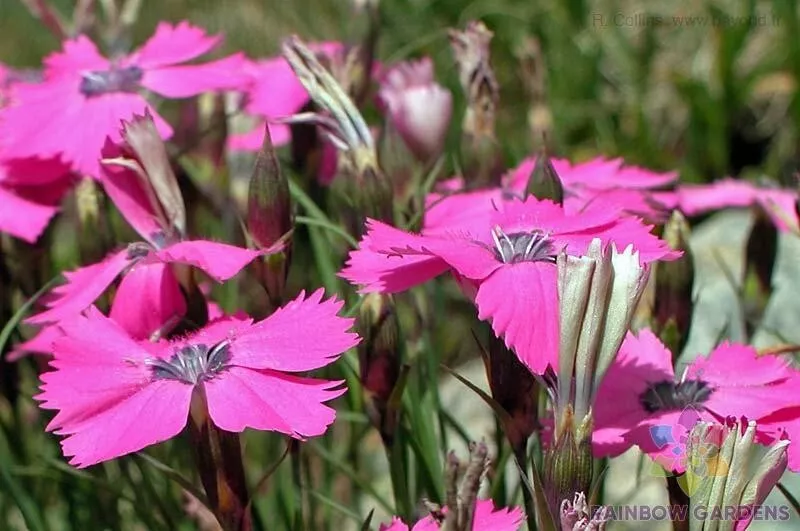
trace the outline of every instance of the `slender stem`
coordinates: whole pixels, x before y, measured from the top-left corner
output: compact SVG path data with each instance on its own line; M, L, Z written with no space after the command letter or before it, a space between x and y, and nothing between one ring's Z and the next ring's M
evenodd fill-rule
M669 496L670 505L674 507L681 506L689 507L690 503L689 497L680 485L678 481L678 477L673 475L666 478L668 494ZM689 531L690 527L689 517L685 518L677 518L673 520L673 531ZM684 514L682 511L678 514Z
M302 475L301 449L300 442L293 438L289 443L292 469L292 477L299 496L298 502L295 506L295 511L293 521L294 529L299 531L305 529L304 522L303 506L304 506L302 493L304 492L303 486Z
M528 527L529 531L534 531L538 529L536 518L536 508L531 491L527 486L532 484L528 472L528 464L527 459L526 444L522 444L512 445L512 449L519 466L520 479L522 486L523 499Z

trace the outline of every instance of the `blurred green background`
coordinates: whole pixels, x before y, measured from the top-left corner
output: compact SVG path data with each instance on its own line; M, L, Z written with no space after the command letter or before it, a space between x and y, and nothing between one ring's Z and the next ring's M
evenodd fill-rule
M667 0L662 2L590 0L383 0L379 55L385 62L418 55L432 55L442 81L460 96L445 29L479 17L496 33L491 50L501 87L501 110L498 129L510 165L532 149L527 127L530 103L518 54L529 37L538 38L544 53L546 72L546 105L552 117L555 154L584 158L598 152L625 156L626 160L659 169L680 168L684 180L702 181L745 172L762 173L791 185L798 166L798 129L800 110L797 88L800 71L800 17L795 0ZM196 1L142 0L141 14L133 35L136 44L149 36L156 21L186 19L226 36L226 51L241 50L254 57L276 54L281 37L295 32L309 39L359 39L364 25L353 15L352 2L343 0L200 0ZM21 0L0 0L0 59L14 66L36 66L43 55L57 48L59 42L31 17ZM75 2L59 0L52 3L64 13L71 12Z

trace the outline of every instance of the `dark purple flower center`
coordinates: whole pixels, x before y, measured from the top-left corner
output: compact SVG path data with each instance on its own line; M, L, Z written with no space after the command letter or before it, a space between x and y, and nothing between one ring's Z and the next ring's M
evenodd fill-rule
M673 381L665 380L650 385L639 397L641 405L649 413L655 413L661 411L679 411L689 407L698 408L709 399L714 390L709 384L700 380L687 380L677 383Z
M539 231L523 232L507 234L497 227L492 230L492 236L495 245L494 252L496 258L503 263L511 263L545 261L554 262L555 258L552 241L547 235Z
M80 87L81 93L88 97L97 96L104 94L119 92L136 92L139 88L139 83L143 77L144 71L138 66L132 65L127 67L112 67L108 70L85 72L82 76Z
M188 345L175 352L169 360L155 359L149 361L154 379L167 379L179 381L191 385L196 385L200 382L210 380L228 368L230 357L229 344L226 340L210 348L203 344Z

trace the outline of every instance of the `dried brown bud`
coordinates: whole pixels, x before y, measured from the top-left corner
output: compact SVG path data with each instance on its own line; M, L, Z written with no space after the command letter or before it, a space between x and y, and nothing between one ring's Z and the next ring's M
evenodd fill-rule
M493 34L481 21L471 21L464 31L450 30L450 42L459 73L460 82L467 98L467 107L463 121L462 153L465 159L464 167L469 169L465 177L469 185L478 186L497 183L502 175L503 169L500 152L495 133L495 122L499 99L499 87L490 63L490 51L489 47Z

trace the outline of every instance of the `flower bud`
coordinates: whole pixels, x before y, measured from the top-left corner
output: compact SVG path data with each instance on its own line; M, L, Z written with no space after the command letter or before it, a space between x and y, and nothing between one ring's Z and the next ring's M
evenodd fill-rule
M745 529L753 519L756 508L760 506L785 471L788 462L787 447L790 441L780 440L767 449L755 443L756 423L751 420L744 429L743 423L738 421L726 426L704 422L696 424L690 434L687 444L687 469L685 479L685 486L690 497L690 506L703 511L690 510L690 527L700 529L706 519L721 520L713 514L724 515L730 524L730 512L735 510L736 529Z
M557 420L555 435L552 446L545 451L544 458L543 481L546 499L552 515L560 514L561 502L577 492L590 491L593 472L593 461L590 436L592 427L591 413L578 425L570 404L565 409L563 417Z
M763 209L756 209L755 220L749 235L746 248L746 268L755 275L762 293L767 295L771 292L772 276L776 259L778 244L778 231L774 223Z
M654 328L663 342L668 347L675 357L679 356L688 338L693 308L693 295L694 273L693 258L689 245L689 226L683 215L676 210L672 214L664 229L664 238L670 247L675 250L683 251L683 255L674 261L657 263L655 267L655 291L653 311Z
M186 234L186 213L183 198L167 154L165 145L155 126L152 116L147 111L144 117L136 116L129 122L123 122L123 131L122 136L143 170L159 204L155 207L163 213L169 226L177 231L181 235Z
M400 63L389 71L382 82L378 96L393 127L400 135L411 152L422 162L427 163L437 158L442 152L452 113L452 97L451 92L435 82L432 61L428 57L415 62Z
M265 133L262 147L257 156L254 169L250 181L248 195L247 228L250 236L258 248L281 250L264 257L258 265L261 280L273 307L277 307L281 305L291 257L291 234L293 226L290 195L288 181L282 173L271 139L269 128L265 124Z
M564 192L562 183L548 156L543 152L537 159L527 185L526 190L526 195L535 197L539 199L549 199L562 206L564 199Z
M357 347L359 358L361 382L370 399L370 409L368 413L373 424L379 431L384 441L388 446L392 442L397 418L396 412L390 411L388 407L390 398L400 378L401 360L399 345L400 329L393 299L389 296L377 293L366 294L360 309L358 328L362 340Z
M508 419L504 424L503 428L515 452L524 455L528 439L538 426L538 389L536 380L528 369L524 366L516 355L506 347L504 341L493 334L489 334L489 344L488 353L484 361L486 366L487 378L494 399L508 414Z
M499 184L503 171L500 148L496 138L495 129L496 114L499 101L499 87L490 63L490 44L493 34L481 21L470 21L464 31L450 30L450 40L462 87L467 99L467 106L463 120L461 149L464 159L462 166L466 169L464 177L468 185L472 187Z

